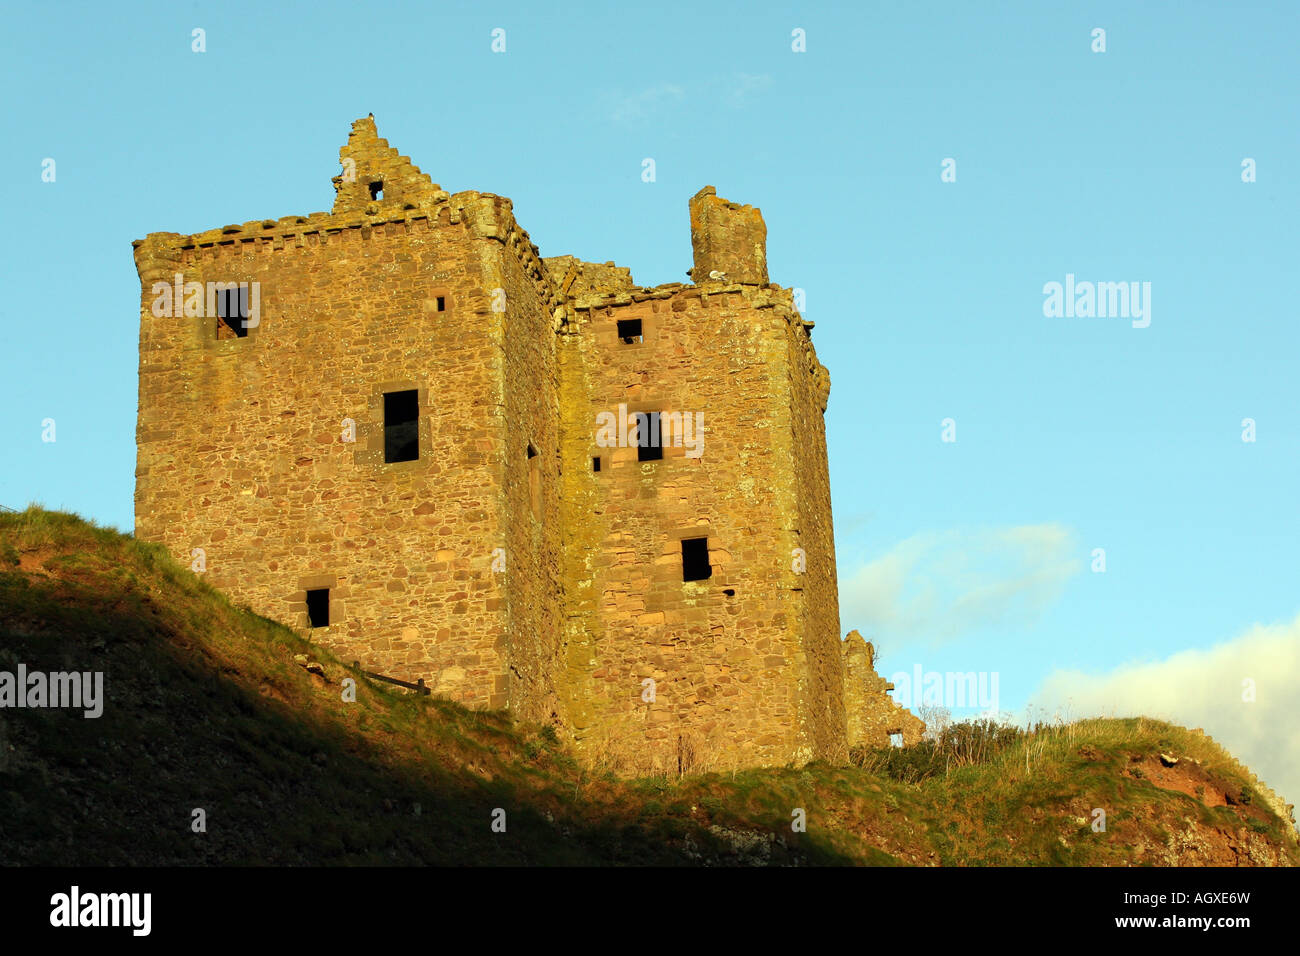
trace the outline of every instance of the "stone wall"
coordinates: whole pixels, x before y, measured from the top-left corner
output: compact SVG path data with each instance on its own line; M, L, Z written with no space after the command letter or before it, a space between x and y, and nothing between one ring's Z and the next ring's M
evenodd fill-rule
M842 645L844 660L844 701L847 715L848 747L883 747L891 745L891 736L900 734L904 747L920 742L925 730L924 723L887 695L895 687L876 673L874 666L874 647L855 630L848 634Z
M563 353L570 407L586 409L568 417L565 465L571 564L567 575L580 599L571 610L576 672L577 735L622 763L665 770L695 763L710 765L785 762L807 749L800 739L802 600L789 581L790 521L798 499L793 464L775 435L788 424L786 318L773 308L770 291L729 286L705 290L688 286L576 300L576 317ZM664 447L663 460L639 462L637 447L600 448L596 440L597 415L621 411L703 415L702 455L690 456L686 445ZM711 576L701 581L683 581L682 539L707 538ZM618 321L639 319L643 340L629 345L618 334ZM653 702L643 699L646 678L655 681Z
M691 200L689 206L694 264L690 274L696 284L717 281L762 285L768 285L766 257L766 228L759 210L753 207L730 202L717 196L713 186L705 186Z
M489 248L484 250L484 285L501 291L505 328L501 390L496 399L497 426L506 436L505 472L498 478L505 490L502 537L506 554L506 649L508 660L508 706L518 715L537 720L560 719L555 680L558 671L565 598L561 569L562 540L558 366L554 289L534 247L509 213L509 200L497 199L501 235L507 254Z

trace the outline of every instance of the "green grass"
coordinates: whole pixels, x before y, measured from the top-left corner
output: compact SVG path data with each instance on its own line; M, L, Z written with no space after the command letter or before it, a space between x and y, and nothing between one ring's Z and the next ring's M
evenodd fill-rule
M988 723L959 725L934 745L854 753L854 766L813 765L626 780L588 769L556 730L372 682L291 631L232 603L161 549L70 515L31 508L0 516L0 669L103 670L108 702L99 721L52 710L0 710L0 862L12 864L478 864L1118 865L1136 863L1223 862L1224 834L1245 833L1279 863L1300 863L1293 831L1275 797L1212 740L1145 718L1091 721L1021 730ZM1233 806L1213 806L1132 772L1171 750L1179 756L1187 787L1234 794ZM340 681L347 675L358 680L356 704L340 701ZM295 657L322 662L328 682L321 687ZM496 806L507 810L507 833L493 834L488 823ZM194 808L207 811L207 833L189 830ZM1091 830L1092 808L1106 809L1106 833ZM790 829L795 808L806 813L807 833ZM1205 851L1202 861L1173 845L1188 840Z

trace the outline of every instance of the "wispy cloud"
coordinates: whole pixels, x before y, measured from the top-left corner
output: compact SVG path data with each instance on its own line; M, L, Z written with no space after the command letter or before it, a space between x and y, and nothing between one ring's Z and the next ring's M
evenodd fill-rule
M734 73L725 83L724 99L730 105L736 107L742 107L757 94L767 90L773 85L773 78L767 74Z
M607 91L602 95L603 110L611 121L626 126L639 126L653 121L684 104L688 100L687 90L679 84L664 82L637 90L616 89ZM768 74L735 73L709 77L690 97L697 109L715 109L720 106L736 109L742 109L754 102L762 93L773 87L773 78Z
M1104 675L1089 675L1074 671L1055 671L1047 677L1031 702L1032 708L1059 712L1071 719L1089 716L1151 716L1190 727L1201 727L1292 803L1300 796L1300 707L1295 692L1300 683L1300 616L1288 623L1254 626L1237 637L1210 648L1181 651L1163 660L1125 664ZM1254 701L1243 700L1246 680L1254 683Z
M958 637L971 629L1001 624L1028 624L1059 598L1068 579L1084 567L1072 533L1056 523L1027 526L920 534L904 540L884 555L869 562L841 581L841 611L845 625L887 639L931 644Z
M630 92L621 90L611 91L605 94L605 98L609 116L614 122L627 125L644 122L666 107L683 99L685 95L685 89L672 83L663 83L637 91Z

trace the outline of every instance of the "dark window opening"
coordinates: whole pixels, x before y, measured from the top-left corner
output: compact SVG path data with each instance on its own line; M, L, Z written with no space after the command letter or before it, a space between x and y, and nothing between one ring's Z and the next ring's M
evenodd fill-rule
M528 474L530 506L534 519L542 520L542 496L540 466L537 449L530 442L527 446Z
M734 589L728 588L729 589L724 589L723 593L729 597L734 597L736 593Z
M218 338L241 337L247 337L248 329L245 321L247 317L247 289L234 289L216 290L216 303L218 322Z
M324 628L330 625L329 588L307 590L306 599L309 628Z
M708 538L698 538L694 539L683 539L681 543L682 550L683 580L688 581L703 580L711 577L712 570L709 562L708 545Z
M593 472L601 472L601 458L595 455L592 459L592 468Z
M384 394L384 459L386 463L410 461L419 459L418 390L411 390Z
M446 298L443 296L436 296L436 312L442 312L446 311Z
M628 319L624 320L617 320L617 334L624 344L635 344L643 342L642 323L640 319Z
M373 200L381 200L384 198L383 193L384 186L382 180L379 180L369 183L370 198Z
M660 413L656 412L644 413L645 419L638 419L638 461L642 462L659 460L663 459L662 438L660 431Z

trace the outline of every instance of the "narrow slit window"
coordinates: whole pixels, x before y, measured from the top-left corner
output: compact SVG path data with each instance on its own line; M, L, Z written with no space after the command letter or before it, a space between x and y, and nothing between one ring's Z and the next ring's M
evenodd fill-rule
M527 446L528 477L530 506L534 519L541 521L542 515L542 504L540 464L538 457L538 451L530 442Z
M246 320L248 316L246 288L216 289L217 327L218 338L247 337L248 331Z
M370 182L369 186L370 196L372 200L382 200L384 197L384 185L382 180Z
M309 627L313 628L327 628L330 624L330 611L329 588L307 590L306 595L307 610Z
M662 438L660 431L660 412L655 412L641 413L645 418L637 417L638 433L638 461L642 462L659 460L663 459Z
M599 456L594 456L592 459L592 468L593 472L600 472L602 464Z
M442 312L446 311L446 296L436 296L436 312Z
M411 461L419 459L418 402L418 390L409 390L384 394L384 450L386 463Z
M683 539L681 543L682 551L683 581L690 581L703 580L711 577L712 571L709 559L707 538Z
M628 319L624 320L617 320L617 335L624 344L637 344L643 342L642 321L638 319Z

